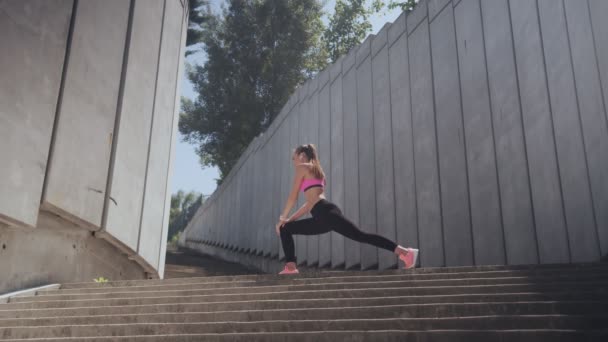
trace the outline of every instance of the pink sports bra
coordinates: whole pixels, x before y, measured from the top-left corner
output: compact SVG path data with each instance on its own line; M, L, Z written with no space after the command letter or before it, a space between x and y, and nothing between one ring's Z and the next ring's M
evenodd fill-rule
M301 184L300 189L303 193L304 192L311 188L316 187L324 187L325 183L325 179L304 179Z

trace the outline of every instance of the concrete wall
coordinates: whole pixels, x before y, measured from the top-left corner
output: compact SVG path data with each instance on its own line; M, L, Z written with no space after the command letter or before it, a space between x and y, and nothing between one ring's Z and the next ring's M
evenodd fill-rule
M253 141L220 189L207 201L189 225L181 241L186 246L250 265L248 251L256 251L267 244L278 245L278 238L271 231L291 185L292 166L285 157L297 144L316 143L328 178L327 197L339 205L347 216L364 230L380 234L403 245L421 248L420 266L488 265L595 261L608 252L608 128L606 106L608 91L608 25L603 18L608 12L608 6L603 0L494 0L423 0L412 13L404 14L308 82L299 87L267 131ZM297 237L298 264L346 268L394 268L398 262L391 253L353 242L334 233L316 237ZM240 225L231 225L232 233L242 235L234 253L216 248L215 232L225 229L228 222L210 214L219 209L233 177L244 177L260 185L242 187L232 201L242 208L232 212ZM277 271L277 260L272 253L266 264L258 259L253 263L271 272ZM247 208L275 213L250 219ZM284 131L288 137L276 139L272 136ZM241 163L257 165L254 173Z
M5 52L0 59L0 72L11 86L0 89L0 156L6 166L0 169L0 222L0 238L5 247L0 262L0 272L7 281L0 283L0 291L39 284L44 281L90 281L93 274L114 279L129 277L162 277L170 195L168 191L174 139L177 125L178 89L187 24L187 3L180 0L75 0L29 1L0 1L0 28L3 32L0 42ZM76 253L65 256L63 249L81 245L92 257ZM114 255L105 262L95 261L95 255ZM32 252L47 240L48 249ZM62 260L75 265L66 270ZM115 271L124 265L130 272ZM102 266L110 260L116 267ZM38 274L43 265L46 271Z

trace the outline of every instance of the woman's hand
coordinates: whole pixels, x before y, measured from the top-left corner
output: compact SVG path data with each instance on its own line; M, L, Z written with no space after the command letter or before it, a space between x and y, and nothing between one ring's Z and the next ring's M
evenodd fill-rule
M280 235L280 229L290 220L286 219L283 219L281 216L280 219L278 223L276 224L275 228L277 235L281 236Z
M281 221L280 221L276 224L275 228L277 235L280 236L280 229L284 226L285 222Z

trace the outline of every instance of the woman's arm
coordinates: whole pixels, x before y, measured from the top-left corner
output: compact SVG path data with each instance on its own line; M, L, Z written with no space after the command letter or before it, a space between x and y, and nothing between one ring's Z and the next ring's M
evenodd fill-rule
M288 218L288 221L294 221L301 217L301 216L305 214L311 209L308 202L307 202L299 208L292 216Z
M281 217L287 218L291 210L296 203L299 189L301 183L305 173L305 169L301 166L297 166L295 170L294 181L293 179L292 189L286 202L284 209L281 213Z

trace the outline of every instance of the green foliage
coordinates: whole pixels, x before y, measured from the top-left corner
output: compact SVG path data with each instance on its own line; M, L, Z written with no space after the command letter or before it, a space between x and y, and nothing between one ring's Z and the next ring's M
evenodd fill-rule
M389 9L393 9L398 7L402 9L404 11L410 11L414 9L419 0L418 0L396 1L393 0L389 1L388 6Z
M200 41L208 58L204 65L190 66L189 77L199 95L196 100L182 99L182 112L180 116L179 128L185 141L197 145L196 151L203 166L217 166L220 174L219 183L228 173L252 139L266 129L286 102L296 86L324 67L327 61L327 56L321 43L323 28L321 19L322 7L318 0L229 0L222 14L214 14L207 8L202 16L206 18L202 25Z
M404 11L412 11L419 0L396 1L390 0L387 5L381 0L374 0L368 5L366 0L336 0L334 12L333 16L330 18L328 27L324 30L323 41L332 63L361 43L371 30L372 26L369 20L370 15L380 12L386 7L391 10L396 8L400 8Z
M190 21L187 39L187 46L198 47L208 56L205 65L188 65L188 76L198 94L195 100L182 98L179 129L185 141L195 145L202 166L218 166L220 176L217 181L219 185L251 141L268 127L298 85L359 44L371 30L369 17L387 7L391 9L400 8L407 11L412 10L418 1L414 0L400 1L390 0L386 3L381 0L336 0L335 9L326 28L321 19L323 14L321 0L226 0L226 5L221 13L213 13L208 0L190 0Z
M189 22L186 41L186 46L188 47L196 44L200 42L202 38L203 34L203 27L206 21L209 19L207 14L210 7L208 0L189 0ZM191 54L195 51L186 51L186 56ZM208 10L203 10L205 8Z
M368 8L365 0L336 0L334 12L333 16L329 20L329 24L323 35L323 41L332 63L336 61L341 56L345 54L354 47L360 44L370 31L372 26L368 19L370 15L381 10L384 5L380 0L374 0Z
M109 280L103 277L101 277L93 279L96 283L107 283Z
M179 233L183 231L192 218L203 202L203 195L193 191L186 193L180 189L177 193L172 195L171 200L170 217L169 222L168 241L170 242L177 238Z

